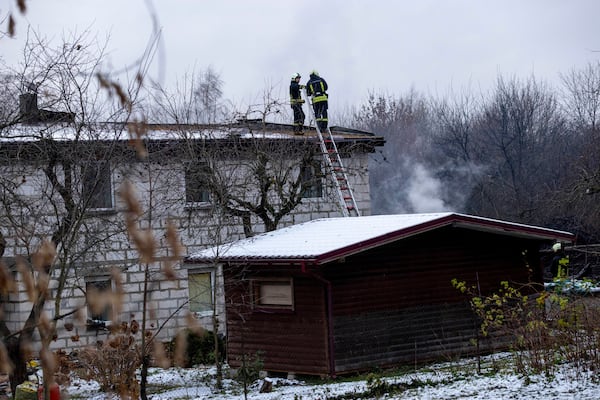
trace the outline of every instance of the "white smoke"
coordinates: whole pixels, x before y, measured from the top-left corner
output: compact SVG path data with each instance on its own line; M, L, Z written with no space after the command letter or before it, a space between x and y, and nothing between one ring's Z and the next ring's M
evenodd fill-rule
M414 212L419 213L450 211L448 206L442 199L441 182L433 176L430 173L422 164L416 163L412 169L412 174L409 178L406 190L407 198Z

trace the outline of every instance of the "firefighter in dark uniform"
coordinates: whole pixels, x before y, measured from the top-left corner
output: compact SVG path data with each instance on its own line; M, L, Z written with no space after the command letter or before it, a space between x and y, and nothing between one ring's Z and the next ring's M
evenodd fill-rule
M304 85L299 84L301 76L299 73L294 73L291 80L290 87L290 104L293 111L293 116L294 120L293 125L294 133L298 135L302 135L303 127L305 118L305 114L303 110L303 106L304 100L302 99L301 90L304 89Z
M310 78L306 85L308 95L312 97L312 102L316 120L318 126L320 131L326 130L328 125L328 117L327 113L328 107L328 97L326 91L328 88L326 81L320 77L317 71L313 70L310 74Z

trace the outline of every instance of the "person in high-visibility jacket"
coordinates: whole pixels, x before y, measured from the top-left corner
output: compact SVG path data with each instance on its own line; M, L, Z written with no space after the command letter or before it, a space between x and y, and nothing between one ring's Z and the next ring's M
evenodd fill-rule
M564 279L568 277L569 273L569 256L565 252L560 242L557 242L551 247L555 254L552 260L551 267L551 272L553 279Z
M294 132L295 134L299 135L303 134L303 127L305 118L305 114L303 110L303 106L304 101L302 98L301 91L305 86L300 84L301 75L298 73L294 73L291 80L290 87L290 104L293 111L293 115L294 121L293 120Z
M323 131L327 129L328 123L328 117L327 113L328 107L328 96L326 92L328 86L325 80L320 76L316 70L313 70L310 74L310 79L306 84L307 94L312 97L312 102L316 120L319 130Z

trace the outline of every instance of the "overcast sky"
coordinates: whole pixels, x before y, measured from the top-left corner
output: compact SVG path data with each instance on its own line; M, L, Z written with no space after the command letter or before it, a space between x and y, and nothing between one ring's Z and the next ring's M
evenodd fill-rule
M113 68L120 68L133 62L140 56L152 33L152 7L162 32L162 45L151 70L154 80L163 77L165 85L172 85L176 76L210 66L222 76L226 97L239 107L261 101L264 90L274 86L276 96L286 98L291 73L300 72L304 83L310 70L317 69L328 82L332 111L363 103L370 90L398 96L413 87L423 93L439 94L469 86L477 90L489 88L498 75L525 77L532 75L556 84L560 74L600 60L600 14L600 0L588 0L321 0L156 0L152 2L141 0L27 0L28 10L25 16L17 16L17 39L2 38L0 55L10 64L17 63L27 25L59 43L64 33L89 29L101 39L110 34L109 59ZM15 0L0 0L1 15L12 9L16 13Z

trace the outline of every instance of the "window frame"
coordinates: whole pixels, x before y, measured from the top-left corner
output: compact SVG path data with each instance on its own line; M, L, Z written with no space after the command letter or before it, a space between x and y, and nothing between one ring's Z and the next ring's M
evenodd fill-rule
M321 162L315 160L309 164L300 167L301 189L301 195L302 199L321 199L324 195L324 191L322 167Z
M256 311L281 312L281 313L294 312L295 308L294 281L292 277L258 277L250 280L250 289L252 309ZM261 288L267 285L279 284L282 287L285 282L289 288L289 304L285 304L263 303L259 301L261 298Z
M90 287L93 286L97 288L100 293L107 292L111 295L115 293L115 281L108 275L100 275L96 276L90 276L85 278L85 286L86 290L85 294L87 318L86 319L86 325L89 330L98 330L107 328L108 323L110 323L113 310L111 302L107 303L101 314L94 314L91 309L88 297L90 292ZM104 284L105 286L99 289L98 288L98 284ZM93 318L98 316L101 318Z
M81 166L81 191L82 198L88 201L87 209L93 211L114 210L115 204L113 185L113 177L111 164L109 160L90 160L87 164Z
M208 188L206 176L211 171L207 162L190 162L192 161L184 163L184 199L186 208L205 208L211 205L212 203L210 190ZM198 186L198 189L192 190L193 185Z
M216 275L214 270L202 269L195 269L193 270L188 270L188 308L191 313L196 316L210 316L212 315L216 305L215 302L216 293L215 292L215 285ZM192 310L192 297L190 279L191 275L206 275L207 273L209 276L209 280L210 284L209 293L211 303L209 309L200 311L196 311Z

